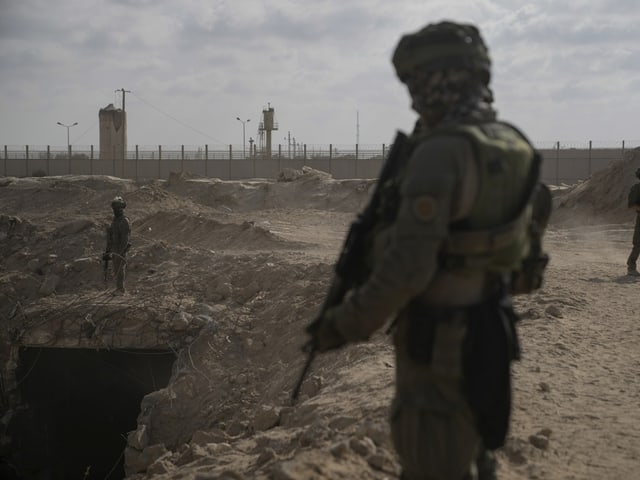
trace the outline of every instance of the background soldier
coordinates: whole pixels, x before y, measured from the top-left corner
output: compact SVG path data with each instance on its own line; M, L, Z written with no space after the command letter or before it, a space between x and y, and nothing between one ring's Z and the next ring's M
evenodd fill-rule
M538 183L540 157L525 137L513 126L496 120L490 83L490 58L477 27L443 21L401 38L392 59L400 80L406 84L421 122L410 138L402 169L381 186L377 220L366 241L369 276L308 328L314 350L322 352L353 342L366 340L391 317L395 315L396 391L391 412L391 435L402 465L404 480L495 478L495 462L488 451L504 445L511 408L510 363L520 355L510 293L527 293L539 287L547 258L541 251L541 239L551 207L549 190ZM542 215L534 222L534 212Z
M636 212L636 219L634 233L632 243L633 246L630 254L627 260L627 274L633 276L640 276L640 272L638 272L636 266L638 258L640 254L640 183L636 183L631 189L628 195L628 207ZM640 180L640 168L638 168L635 173L636 177Z
M113 271L116 278L116 294L125 294L126 254L130 246L129 240L130 236L130 224L129 220L124 214L124 208L126 208L126 201L120 196L116 196L111 203L114 216L113 220L107 231L107 242L105 252L102 257L104 261L112 260L113 264Z

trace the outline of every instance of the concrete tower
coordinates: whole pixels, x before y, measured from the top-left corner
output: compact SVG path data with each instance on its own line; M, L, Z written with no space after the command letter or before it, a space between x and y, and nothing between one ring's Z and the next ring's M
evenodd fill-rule
M100 154L100 160L112 160L115 166L116 159L124 162L127 146L127 135L126 114L122 109L116 108L112 103L107 106L99 110Z

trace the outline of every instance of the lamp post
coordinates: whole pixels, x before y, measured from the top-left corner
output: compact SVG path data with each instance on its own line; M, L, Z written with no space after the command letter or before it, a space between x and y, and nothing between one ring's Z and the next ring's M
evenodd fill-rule
M243 159L246 158L245 141L245 124L251 120L249 119L248 119L244 121L239 118L241 117L236 117L236 119L242 123L243 129Z
M71 148L69 138L69 132L70 128L76 125L78 125L78 122L74 122L73 124L69 125L64 124L60 122L57 122L57 124L66 128L67 128L67 137L68 155L69 161L71 158Z

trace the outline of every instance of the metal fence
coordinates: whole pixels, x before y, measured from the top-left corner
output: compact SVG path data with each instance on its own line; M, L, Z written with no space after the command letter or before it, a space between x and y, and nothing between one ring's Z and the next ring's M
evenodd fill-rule
M174 146L141 147L136 145L134 150L125 151L124 156L101 159L99 151L92 146L67 148L44 146L4 147L2 159L1 172L4 176L87 175L112 175L117 177L139 179L166 178L170 172L188 172L196 175L225 179L274 178L285 168L300 168L307 166L330 173L336 178L375 178L390 147L382 143L380 146L304 145L293 147L279 145L268 155L255 149L246 151L233 145L211 147L207 145L194 147Z
M4 176L97 175L108 175L139 180L167 178L170 172L188 172L195 175L231 180L253 178L274 178L286 168L301 169L304 165L329 173L335 178L376 178L389 149L389 145L330 145L277 145L269 156L255 148L246 151L241 147L232 145L220 146L136 146L119 158L101 159L99 151L92 146L59 147L41 146L5 146L0 165L0 171ZM640 142L622 142L616 147L601 145L605 142L566 143L558 141L537 146L543 154L542 180L551 184L573 184L589 177L594 172L605 168L613 162L624 160L626 153L637 148Z

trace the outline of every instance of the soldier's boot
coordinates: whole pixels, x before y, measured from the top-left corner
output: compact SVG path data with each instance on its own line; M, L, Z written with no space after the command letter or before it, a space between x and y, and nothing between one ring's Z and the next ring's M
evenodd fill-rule
M627 271L627 275L632 276L640 276L640 272L635 268L637 267L628 267Z

